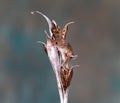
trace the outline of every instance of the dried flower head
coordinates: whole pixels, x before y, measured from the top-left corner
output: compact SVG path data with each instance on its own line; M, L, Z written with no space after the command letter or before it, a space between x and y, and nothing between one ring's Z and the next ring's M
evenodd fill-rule
M64 29L60 29L60 28L57 23L53 20L50 20L47 16L42 13L38 11L33 11L35 12L31 12L31 14L37 13L41 15L46 19L47 23L48 23L50 36L49 36L47 32L45 30L46 40L47 40L46 44L43 42L40 41L38 42L42 44L45 51L48 56L49 60L50 60L51 64L56 76L58 88L59 93L60 97L61 103L67 103L68 97L68 88L70 85L73 74L73 69L74 67L78 67L78 65L77 65L70 67L69 68L69 63L72 57L73 58L77 57L77 55L74 55L73 50L70 44L70 43L67 42L66 37L67 32L68 28L68 24L69 25L73 23L75 22L70 22L66 24L63 28Z

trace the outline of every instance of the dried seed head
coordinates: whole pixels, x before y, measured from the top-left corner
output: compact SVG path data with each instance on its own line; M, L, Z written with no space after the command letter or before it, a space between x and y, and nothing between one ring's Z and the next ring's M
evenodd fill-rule
M74 65L76 66L69 67L69 60L70 62L71 58L74 58L78 56L76 55L74 55L71 45L67 42L66 38L66 34L68 29L68 25L72 24L73 23L75 22L70 22L66 24L62 30L60 28L54 20L51 21L47 16L42 13L38 11L33 11L35 12L31 12L31 14L37 13L41 15L47 20L49 27L50 37L46 31L45 32L46 37L47 41L47 43L46 44L40 41L38 42L41 43L43 45L44 49L48 56L54 71L57 79L58 88L61 100L62 101L66 101L67 99L68 88L71 82L73 74L73 68L78 67L80 66L78 65Z
M64 65L68 65L69 61L72 60L70 59L74 57L74 55L73 50L71 46L66 40L62 39L58 40L56 40L57 45L56 43L56 45L61 54L62 63L62 67Z
M73 74L73 69L65 68L66 67L61 67L60 74L63 87L64 91L67 91L65 90L69 87Z
M53 34L52 38L55 40L59 38L60 38L60 34L61 30L60 32L60 27L58 26L54 20L52 20L52 26L51 30Z
M61 34L62 38L66 39L66 34L68 29L68 25L75 23L76 22L71 21L73 22L68 22L63 28L61 32Z
M32 11L31 14L35 14L36 13L41 15L45 18L47 22L49 27L49 31L52 38L52 32L51 31L52 27L52 23L50 19L45 15L41 12L37 11Z

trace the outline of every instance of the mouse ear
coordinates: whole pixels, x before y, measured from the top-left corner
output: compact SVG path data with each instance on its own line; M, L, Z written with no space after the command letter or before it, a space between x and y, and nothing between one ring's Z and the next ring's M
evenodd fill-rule
M63 28L61 34L62 32L62 36L65 40L66 37L66 34L68 29L68 25L75 23L76 22L71 21L73 22L68 22Z
M52 34L53 35L51 30L53 25L52 26L52 21L45 15L41 12L37 11L33 11L33 12L30 13L32 14L37 13L43 16L46 20L48 24L49 28L50 35L52 38Z

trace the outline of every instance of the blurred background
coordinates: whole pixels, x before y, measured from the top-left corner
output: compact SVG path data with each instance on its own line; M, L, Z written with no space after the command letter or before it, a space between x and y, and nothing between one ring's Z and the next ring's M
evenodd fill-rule
M75 21L76 23L69 26L69 29L67 37L68 40L71 44L74 50L75 54L78 54L79 56L75 61L71 61L71 65L79 64L81 68L74 69L74 73L72 81L70 88L69 97L69 103L120 103L120 1L118 0L0 0L0 103L59 103L59 95L57 90L56 79L50 63L47 56L44 51L41 45L36 43L36 41L40 40L45 42L44 30L48 31L48 27L47 23L43 17L37 14L35 15L31 15L30 12L36 10L40 11L46 15L50 18L53 19L62 27L69 21Z

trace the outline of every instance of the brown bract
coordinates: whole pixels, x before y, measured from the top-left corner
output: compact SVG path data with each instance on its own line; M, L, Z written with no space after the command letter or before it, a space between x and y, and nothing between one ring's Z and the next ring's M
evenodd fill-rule
M65 92L66 90L69 86L73 75L73 69L65 68L66 67L61 67L60 72L61 79L64 90Z

